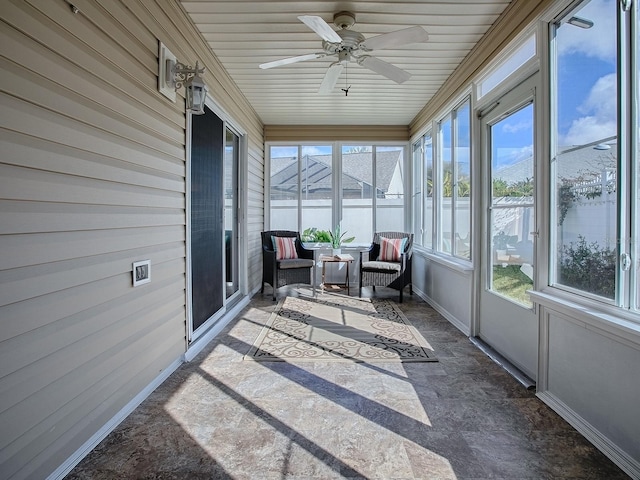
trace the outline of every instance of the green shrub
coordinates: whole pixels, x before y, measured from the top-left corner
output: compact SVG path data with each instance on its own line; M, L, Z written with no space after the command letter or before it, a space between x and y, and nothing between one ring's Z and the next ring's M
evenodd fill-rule
M331 243L331 236L329 232L324 230L319 230L315 227L304 229L300 239L304 242L313 243Z
M614 298L615 288L616 251L606 247L600 247L597 242L587 243L583 236L578 236L578 240L562 247L560 252L559 271L560 283L584 291L608 298Z

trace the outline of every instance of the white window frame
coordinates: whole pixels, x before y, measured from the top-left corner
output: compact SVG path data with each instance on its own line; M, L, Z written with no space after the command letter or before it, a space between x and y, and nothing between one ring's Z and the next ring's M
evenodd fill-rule
M373 169L373 183L375 192L376 175L375 168L375 155L377 147L402 147L403 151L402 167L404 172L411 172L411 160L408 155L411 146L408 142L388 141L367 141L356 140L352 141L318 142L282 142L274 141L265 143L265 183L264 200L265 206L264 229L269 231L271 223L271 177L270 173L271 163L271 153L272 147L298 147L298 195L297 230L302 232L302 207L300 189L301 175L300 170L301 166L300 162L303 146L332 146L332 185L333 189L332 210L332 225L334 226L341 221L342 211L342 167L342 146L363 146L372 147ZM404 193L403 198L403 230L408 232L411 224L411 195L407 192L411 192L411 175L404 175L403 182ZM376 233L376 199L374 194L372 206L372 230Z

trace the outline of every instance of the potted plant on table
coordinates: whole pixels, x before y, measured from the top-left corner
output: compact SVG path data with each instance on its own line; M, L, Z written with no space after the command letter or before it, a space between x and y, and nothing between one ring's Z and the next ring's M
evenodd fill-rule
M341 245L344 243L349 243L353 241L356 237L351 237L345 238L346 232L342 232L340 224L337 224L335 228L329 231L330 241L333 255L339 255L341 252Z
M498 255L505 255L507 251L507 246L509 237L503 230L493 237L493 243L494 249Z

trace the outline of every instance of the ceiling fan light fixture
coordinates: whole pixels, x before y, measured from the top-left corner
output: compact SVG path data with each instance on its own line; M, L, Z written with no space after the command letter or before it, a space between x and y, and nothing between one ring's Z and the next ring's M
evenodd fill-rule
M347 29L351 27L356 23L356 19L355 15L351 12L346 11L342 11L335 14L333 18L334 25L341 29Z
M365 68L381 75L399 84L404 82L411 77L410 73L380 59L367 54L374 50L395 48L414 43L423 43L428 41L428 34L422 27L416 26L374 36L366 39L362 33L350 29L355 23L355 15L347 11L342 11L334 15L334 24L340 29L336 31L319 16L306 15L297 17L323 39L322 46L324 52L295 56L258 65L261 69L266 69L332 55L338 55L338 60L329 67L322 82L320 93L329 93L334 87L340 74L350 61L354 61ZM341 89L347 94L350 88L345 84L346 89Z
M323 41L323 50L329 54L337 54L340 52L345 50L350 52L354 52L358 50L360 45L365 39L364 35L358 32L351 30L343 29L337 32L341 38L341 42L337 43Z

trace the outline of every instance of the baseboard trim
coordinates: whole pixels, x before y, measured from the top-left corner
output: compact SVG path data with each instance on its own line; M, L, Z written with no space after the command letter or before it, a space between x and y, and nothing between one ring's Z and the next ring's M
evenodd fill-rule
M547 391L537 393L537 397L557 413L613 462L634 479L640 479L640 463L631 457L614 443L602 434L588 422L570 408L563 402L551 393Z
M87 455L103 440L128 416L159 386L184 362L184 356L180 356L164 370L137 395L118 412L78 449L62 464L53 472L47 478L47 480L61 480Z
M426 302L428 303L440 314L453 325L461 331L465 336L470 337L470 327L459 320L448 312L447 310L432 299L426 294L420 290L414 287L413 290L414 294L416 294Z

